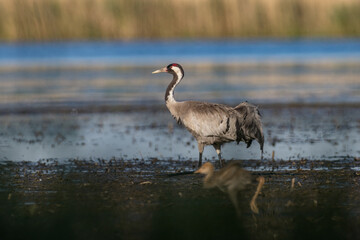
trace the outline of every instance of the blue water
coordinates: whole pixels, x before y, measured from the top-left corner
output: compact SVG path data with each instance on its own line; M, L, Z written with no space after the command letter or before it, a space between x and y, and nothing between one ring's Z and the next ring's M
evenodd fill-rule
M185 41L146 41L124 42L66 42L44 43L4 43L0 44L0 66L39 65L103 64L138 65L148 65L161 64L165 62L218 63L251 62L266 62L271 61L290 62L294 63L299 62L330 61L360 61L360 39L336 39L332 40L322 39L288 40L267 40L231 40L211 41L207 40Z
M0 107L46 104L51 105L55 103L68 104L80 103L103 104L113 104L162 103L164 92L172 76L165 74L151 75L152 71L173 62L181 63L185 71L185 78L176 90L177 100L191 99L235 104L247 100L257 104L272 103L360 103L360 38L358 39L336 39L270 40L266 39L248 40L229 40L213 41L207 40L185 41L145 41L123 42L64 42L42 43L0 43Z

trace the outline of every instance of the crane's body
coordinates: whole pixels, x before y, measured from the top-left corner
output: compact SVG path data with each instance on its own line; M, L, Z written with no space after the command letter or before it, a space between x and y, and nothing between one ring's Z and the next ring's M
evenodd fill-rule
M254 177L247 171L243 169L239 163L233 162L228 164L224 167L218 171L216 171L213 165L209 162L207 162L198 169L195 173L205 174L204 183L204 188L212 188L217 187L222 191L228 193L231 200L235 207L238 214L240 214L240 209L238 205L238 201L237 196L239 192L243 190L249 185L255 181ZM256 179L258 183L257 189L250 203L250 208L254 213L258 213L259 211L256 204L257 195L258 196L265 181L264 177L261 176Z
M173 79L166 89L165 98L166 105L173 117L181 124L185 126L198 142L199 156L199 166L201 166L202 160L202 155L205 145L213 145L217 152L221 166L222 165L221 152L221 145L228 142L235 141L238 143L243 140L249 147L255 138L259 143L262 152L264 140L262 129L260 114L256 106L245 102L241 103L234 108L226 105L221 104L193 101L187 101L179 102L174 99L174 90L184 76L184 72L182 68L179 64L171 64L166 67L153 72L154 73L167 72L173 74Z

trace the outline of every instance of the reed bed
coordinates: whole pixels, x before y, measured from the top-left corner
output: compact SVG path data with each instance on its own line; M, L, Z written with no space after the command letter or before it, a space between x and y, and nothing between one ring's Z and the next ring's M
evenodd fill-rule
M70 40L103 39L102 40L152 38L162 39L181 38L222 38L255 37L347 37L360 36L360 0L216 0L75 0L0 0L0 41L27 41Z

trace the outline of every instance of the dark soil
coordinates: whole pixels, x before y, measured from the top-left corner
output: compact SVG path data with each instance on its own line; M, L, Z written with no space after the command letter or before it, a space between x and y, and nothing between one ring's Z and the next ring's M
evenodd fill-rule
M0 163L0 225L1 239L360 239L360 194L359 190L360 176L358 159L343 161L255 161L241 161L244 167L252 171L254 175L265 176L266 182L257 201L260 213L255 215L250 211L249 202L256 188L255 184L239 194L239 201L242 211L241 217L237 217L235 210L226 194L217 189L203 189L202 184L202 176L190 173L196 167L196 162L186 161L160 161L156 159L126 161L114 159L108 160L86 161L70 160L61 164L51 160L34 163L23 162L19 163L5 162ZM291 181L295 177L295 186L291 189Z

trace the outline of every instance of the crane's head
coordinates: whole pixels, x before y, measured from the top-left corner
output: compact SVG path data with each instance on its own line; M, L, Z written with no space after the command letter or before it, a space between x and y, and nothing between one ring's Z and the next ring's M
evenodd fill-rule
M193 173L198 173L202 174L207 175L214 172L215 169L212 163L208 162L205 163L196 171Z
M184 71L181 65L176 63L171 63L173 64L170 64L166 67L157 70L152 72L153 74L165 72L175 75L179 78L177 79L182 79L184 76Z

